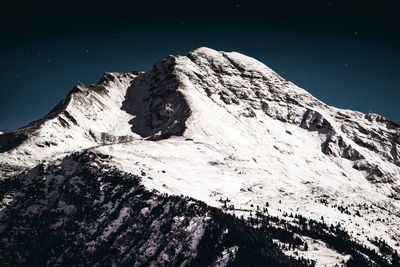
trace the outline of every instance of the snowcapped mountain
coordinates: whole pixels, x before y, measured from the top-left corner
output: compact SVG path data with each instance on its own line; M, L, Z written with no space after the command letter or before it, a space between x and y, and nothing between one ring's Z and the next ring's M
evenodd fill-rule
M0 237L6 238L8 251L1 259L5 262L13 257L12 248L21 247L17 235L24 220L57 213L42 225L35 225L38 237L43 229L51 229L88 248L80 256L89 264L101 262L174 265L181 263L194 265L206 252L210 260L199 265L238 264L250 256L245 248L254 242L266 242L277 253L263 254L258 263L274 259L271 264L310 264L312 259L318 264L348 263L395 264L398 260L400 236L400 125L381 116L334 108L323 103L304 90L285 80L272 70L257 60L235 52L220 52L207 48L200 48L184 56L170 56L159 62L149 72L106 73L98 83L90 86L79 84L47 116L15 131L0 135L0 177L3 185L0 224ZM207 243L209 233L216 228L234 232L240 228L250 232L262 229L269 240L230 240L214 251L203 252ZM123 229L143 232L150 223L171 228L172 245L167 239L158 245L156 236L164 236L157 227L149 232L155 239L129 239ZM172 200L181 205L164 222L154 218L150 221L145 215L156 208L168 209ZM46 263L67 262L74 254L73 249L62 242L63 253L53 250ZM244 218L227 227L220 219L219 210ZM180 225L170 226L178 220L188 220L185 232L179 232ZM99 223L81 215L92 209ZM77 239L76 234L71 225L79 226L84 234ZM292 237L286 240L276 230L282 228ZM191 251L182 250L183 239L191 244ZM85 199L67 196L76 192L86 195ZM27 194L32 185L42 193ZM79 218L74 222L65 219L72 215ZM117 254L125 260L118 262L112 256ZM221 240L230 235L218 232ZM103 253L105 258L96 258L97 253ZM169 199L171 195L182 197L174 200ZM15 211L22 215L14 219ZM26 248L27 257L33 252ZM119 253L107 251L111 247ZM144 193L147 197L138 201ZM111 176L121 178L114 181Z

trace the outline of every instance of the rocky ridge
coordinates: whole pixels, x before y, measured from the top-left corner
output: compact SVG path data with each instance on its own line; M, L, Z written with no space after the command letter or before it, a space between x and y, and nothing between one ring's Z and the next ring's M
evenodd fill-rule
M400 125L381 116L334 108L321 102L304 90L285 80L269 68L256 60L238 53L219 52L206 48L200 48L184 56L170 56L159 62L149 72L107 73L96 85L86 86L79 83L47 116L20 129L0 136L0 175L5 182L27 172L39 164L51 164L55 158L61 160L66 156L83 150L107 156L104 163L130 175L140 176L146 188L164 194L183 195L197 199L236 215L251 216L268 202L267 214L281 217L293 213L329 224L343 226L354 240L379 251L375 237L396 251L400 238L400 207L398 201L400 197ZM7 204L12 197L6 192L2 202ZM230 209L222 205L230 201Z

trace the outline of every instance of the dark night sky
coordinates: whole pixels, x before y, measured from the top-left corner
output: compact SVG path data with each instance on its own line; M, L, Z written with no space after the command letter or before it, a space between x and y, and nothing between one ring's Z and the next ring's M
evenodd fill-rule
M285 78L304 88L321 100L333 106L380 114L400 123L400 114L398 110L400 95L399 83L400 37L399 5L394 1L284 1L265 1L261 4L253 1L215 1L210 2L204 1L166 1L159 3L155 1L143 1L139 4L134 1L99 1L82 3L70 1L45 2L41 1L18 1L14 4L2 4L0 41L1 77L0 92L0 131L13 130L43 116L64 97L78 80L88 84L97 82L105 71L149 70L155 62L170 54L186 55L190 51L204 45L222 51L237 51L256 58L275 70Z

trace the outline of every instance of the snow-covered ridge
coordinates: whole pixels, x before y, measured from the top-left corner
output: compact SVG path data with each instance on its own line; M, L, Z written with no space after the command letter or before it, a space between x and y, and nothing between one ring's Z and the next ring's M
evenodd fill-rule
M69 153L101 144L131 140L138 137L131 131L129 123L133 116L120 109L125 98L126 90L132 81L139 73L105 73L98 83L88 86L81 84L76 85L70 92L67 97L43 118L33 122L15 131L1 135L0 142L0 151L2 155L0 159L0 164L7 166L7 170L12 170L13 166L19 167L31 167L44 160L54 159Z
M285 80L263 64L253 59L235 52L231 53L219 52L206 48L201 48L190 53L187 57L179 57L177 61L180 72L185 75L182 79L186 88L190 88L186 96L193 103L200 102L193 98L193 88L205 94L221 107L240 120L257 119L261 121L264 115L283 122L293 124L309 131L318 133L322 140L321 149L324 154L335 157L342 157L354 162L353 168L367 173L367 179L374 183L385 183L396 180L399 176L400 156L400 125L375 114L364 114L357 112L330 107L316 99L304 90ZM214 136L220 129L211 129L209 122L204 119L192 127L194 133L200 129L208 132L208 136ZM400 198L398 183L395 182L390 191L391 197ZM204 105L197 114L202 113L208 108Z
M400 126L378 115L370 114L366 115L356 112L332 108L316 99L304 90L285 80L259 61L235 52L230 53L220 52L207 48L200 48L184 56L170 56L154 65L151 71L144 73L106 73L98 83L89 87L82 84L76 85L67 97L56 106L47 116L16 131L5 135L0 140L0 152L7 152L12 159L14 147L19 147L17 154L24 153L34 163L41 161L44 156L53 157L55 153L70 152L101 144L132 140L141 137L155 140L175 135L181 135L185 132L205 132L212 137L218 129L212 129L202 121L192 127L185 127L186 121L198 103L208 103L204 98L204 94L227 112L239 118L256 118L259 111L272 118L299 126L310 131L315 131L324 136L322 150L325 154L342 157L355 161L354 167L368 173L368 179L377 182L390 180L398 174L391 166L376 160L375 154L394 165L400 166ZM41 156L33 155L34 146L42 147ZM33 140L34 145L30 147L31 142L25 139ZM200 115L206 108L197 111Z
M235 52L220 52L207 48L200 48L184 56L170 56L154 65L149 72L107 73L98 84L91 86L77 85L65 99L46 117L14 132L0 135L0 176L6 177L25 168L80 150L87 149L111 156L109 163L126 172L144 176L143 183L149 188L163 192L194 197L220 208L222 199L230 199L236 213L270 204L269 213L279 215L285 209L309 218L322 219L332 224L340 223L353 232L354 238L369 245L366 238L381 237L393 248L400 240L400 202L400 125L381 116L334 108L323 103L304 90L285 80L272 70L257 60Z

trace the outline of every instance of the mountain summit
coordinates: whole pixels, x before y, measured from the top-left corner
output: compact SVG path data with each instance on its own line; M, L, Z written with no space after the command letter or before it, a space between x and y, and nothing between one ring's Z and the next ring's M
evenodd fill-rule
M0 176L3 182L0 229L9 244L19 244L16 235L18 223L31 213L49 214L54 211L78 217L94 208L93 217L102 216L100 225L80 224L85 235L78 240L88 248L82 257L89 263L111 262L119 264L135 261L150 264L194 264L203 251L210 225L234 231L234 226L221 225L213 207L236 216L243 216L243 221L251 221L254 217L268 219L269 235L285 224L290 234L296 233L303 245L314 238L315 249L277 252L282 260L272 264L287 264L283 257L296 258L296 264L310 264L311 260L321 263L364 260L372 264L393 264L396 260L400 237L400 125L381 116L334 108L323 103L301 88L285 80L261 62L236 52L222 52L200 47L186 56L170 56L158 62L148 72L105 73L98 83L88 86L80 83L45 117L13 132L0 135ZM160 196L177 195L192 200L178 200L183 209L173 211L189 222L185 233L169 232L177 240L182 235L191 242L191 251L176 250L182 243L175 244L176 254L167 252L168 240L161 245L147 243L141 247L135 246L144 240L122 237L124 229L135 232L134 224L142 226L154 207L136 201L145 192L148 203L157 198L164 206L172 200L160 200ZM209 251L211 266L222 252L220 262L233 263L244 259L238 251L252 241L241 240L217 252ZM44 225L35 227L39 239L42 228L65 233L69 227L62 215ZM355 246L349 250L342 249L326 240L341 237L338 229L347 235L345 244ZM303 231L301 224L308 220L319 227L326 226L319 234ZM65 262L69 256L52 251L53 258L46 258L46 263ZM111 246L126 258L124 262L114 261L108 250ZM87 199L77 202L69 199L65 191L87 195ZM208 205L195 215L187 210L189 206L204 205L193 201L202 201ZM28 196L26 191L33 186L43 189L43 195ZM275 245L283 247L286 242L277 234ZM100 251L107 251L107 260L94 257ZM135 222L135 211L140 205L141 220ZM261 227L254 224L245 231L251 232ZM144 184L132 194L127 192ZM22 213L18 220L12 212ZM172 225L168 222L153 221L159 224ZM101 203L103 210L94 212ZM150 234L161 234L154 228ZM62 243L73 255L72 248ZM121 253L130 247L128 255ZM110 178L113 172L119 179ZM12 256L10 251L0 254ZM301 261L302 256L310 261ZM166 254L170 259L164 262Z

